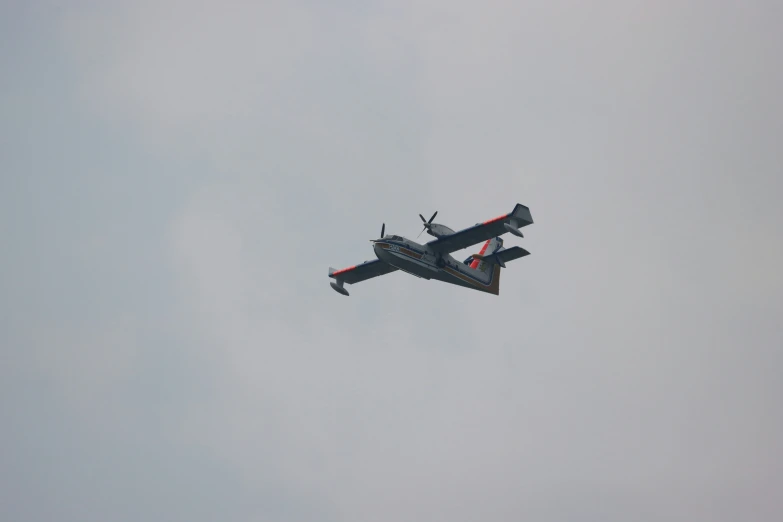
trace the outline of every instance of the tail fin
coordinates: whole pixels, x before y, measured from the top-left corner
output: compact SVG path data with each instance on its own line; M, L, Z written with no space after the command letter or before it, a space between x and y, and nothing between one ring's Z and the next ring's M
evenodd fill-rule
M477 285L478 289L495 295L499 295L499 283L501 267L505 267L507 262L529 255L529 252L520 247L516 246L506 249L503 248L503 242L501 238L497 237L487 241L483 246L480 254L475 254L466 259L464 263L480 273L473 276L482 281L483 285Z
M488 256L498 251L503 245L503 241L499 236L486 241L479 253L480 256ZM492 264L484 260L473 259L469 267L479 270L483 273L487 273Z

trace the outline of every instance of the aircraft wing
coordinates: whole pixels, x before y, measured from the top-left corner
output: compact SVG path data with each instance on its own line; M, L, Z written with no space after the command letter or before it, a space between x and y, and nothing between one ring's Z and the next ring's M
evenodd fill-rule
M359 282L375 277L387 274L398 270L398 268L376 259L375 260L367 261L358 265L338 270L329 267L329 277L349 284L353 284Z
M517 204L512 212L497 217L447 236L443 236L427 243L432 250L443 253L451 253L500 235L509 231L504 225L509 224L515 228L520 228L533 223L532 216L527 206Z

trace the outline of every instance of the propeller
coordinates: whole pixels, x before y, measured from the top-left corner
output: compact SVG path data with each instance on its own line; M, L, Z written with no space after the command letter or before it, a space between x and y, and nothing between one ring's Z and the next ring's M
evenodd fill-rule
M435 211L435 212L429 220L429 221L425 220L425 218L420 213L419 215L423 223L423 228L419 235L417 236L417 240L418 238L424 231L425 230L430 228L432 223L438 212L439 211Z
M385 234L385 223L382 224L381 234L379 239L383 239ZM379 241L377 240L372 240L372 239L369 241L374 242Z

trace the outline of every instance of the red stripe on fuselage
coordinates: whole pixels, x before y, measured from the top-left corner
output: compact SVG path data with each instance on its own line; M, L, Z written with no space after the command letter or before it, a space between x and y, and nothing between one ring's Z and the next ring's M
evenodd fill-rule
M491 240L491 239L486 241L481 250L478 255L484 255L486 251ZM470 265L470 267L476 269L480 263L479 259L474 259Z

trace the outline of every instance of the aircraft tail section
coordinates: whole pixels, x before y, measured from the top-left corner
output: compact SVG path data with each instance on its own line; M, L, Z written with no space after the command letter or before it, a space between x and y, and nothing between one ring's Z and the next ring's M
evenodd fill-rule
M487 257L496 252L503 246L503 241L499 236L486 241L479 252L479 256ZM476 269L483 273L487 273L491 267L491 263L486 260L474 258L470 265L471 268Z
M495 237L485 242L481 249L480 253L474 254L465 260L464 264L472 270L464 271L455 271L447 268L446 271L469 285L463 285L496 295L499 295L499 283L501 268L506 266L507 262L529 255L528 251L518 246L505 249L501 238Z

